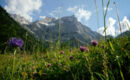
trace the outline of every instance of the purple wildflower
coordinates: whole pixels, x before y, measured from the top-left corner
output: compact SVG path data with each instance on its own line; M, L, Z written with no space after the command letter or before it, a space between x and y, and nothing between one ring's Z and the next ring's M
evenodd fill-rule
M73 58L73 56L70 56L70 60L74 59Z
M80 51L83 52L85 51L85 48L82 46L80 46Z
M61 51L61 54L64 54L64 51Z
M92 40L91 42L93 46L99 45L98 44L98 42L96 40Z
M49 63L48 62L47 67L50 67L52 65Z
M9 41L9 45L13 47L20 47L22 50L23 44L24 46L24 41L22 39L13 37L13 39L12 37Z
M86 51L89 52L89 49L86 47L80 46L80 51L82 52Z

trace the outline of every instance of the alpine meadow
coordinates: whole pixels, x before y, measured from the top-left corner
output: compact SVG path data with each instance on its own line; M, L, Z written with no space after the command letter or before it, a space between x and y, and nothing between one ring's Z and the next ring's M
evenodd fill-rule
M129 0L1 0L0 3L0 80L129 80L130 78L130 20L130 9Z

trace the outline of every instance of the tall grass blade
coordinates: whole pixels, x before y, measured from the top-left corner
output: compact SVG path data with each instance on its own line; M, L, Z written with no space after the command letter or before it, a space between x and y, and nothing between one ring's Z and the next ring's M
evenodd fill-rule
M115 50L110 40L109 42L110 46L113 52L114 50L115 52Z
M96 0L94 0L95 6L96 6L96 10L97 20L97 28L99 28L99 17L98 8Z
M102 80L106 80L104 75L100 73L96 72L93 72L98 76L100 76L98 77Z
M115 1L114 4L114 5L116 9L117 19L118 17L118 22L120 30L120 35L122 32L122 30L120 20L118 9Z
M124 77L123 73L121 69L121 65L119 61L119 56L116 56L116 58L118 65L120 69L120 73L122 80L125 80Z
M109 4L110 4L110 0L108 0L105 12L104 10L105 6L104 8L104 0L102 0L102 7L103 13L104 25L104 31L103 31L105 34L105 40L106 38L106 29L107 31L106 24L106 18L108 10Z

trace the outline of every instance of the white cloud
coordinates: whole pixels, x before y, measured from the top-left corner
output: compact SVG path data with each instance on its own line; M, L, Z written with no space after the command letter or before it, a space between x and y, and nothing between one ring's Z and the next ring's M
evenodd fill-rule
M122 32L126 32L124 31L130 30L130 21L128 20L126 16L124 16L123 21L122 19L121 24Z
M47 17L45 16L38 16L42 19L45 19Z
M82 9L78 9L78 10L75 14L75 15L78 19L78 21L81 21L83 18L86 22L87 21L90 19L91 13L92 12Z
M33 17L32 19L33 11L40 11L40 7L42 6L42 0L7 0L7 5L4 6L4 7L9 13L13 14L17 14L25 18L30 21L32 21Z
M84 20L87 21L89 20L92 14L91 11L86 10L82 8L80 8L76 6L72 7L70 7L66 10L72 12L73 14L74 12L74 14L78 19L78 21Z
M107 25L107 30L106 31L107 35L117 36L120 32L120 31L119 27L118 29L115 29L115 26L116 20L110 17L108 20L107 24L106 27ZM123 19L121 22L122 33L123 32L124 32L128 30L130 30L130 22L125 15ZM104 31L104 27L100 27L97 31L98 32L104 36L106 34L102 31ZM118 24L118 26L119 26L119 25Z
M109 35L116 36L116 31L115 26L116 20L111 17L110 17L107 22L106 28L107 26L106 33L106 35ZM105 34L103 31L104 31L104 27L100 27L97 31L98 32L102 35L104 36Z
M112 11L112 8L108 8L108 12L109 11ZM106 10L107 8L105 6L104 10Z
M62 9L61 11L61 7L59 7L49 13L49 15L56 18L57 19L60 14L61 16Z
M66 10L69 11L74 12L79 8L76 6L72 7L70 7Z

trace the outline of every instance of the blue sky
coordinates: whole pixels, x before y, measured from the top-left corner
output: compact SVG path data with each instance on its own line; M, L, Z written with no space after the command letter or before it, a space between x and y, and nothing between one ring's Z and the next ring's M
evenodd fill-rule
M60 17L67 16L75 15L79 21L83 24L88 26L89 27L94 31L97 31L103 35L104 35L103 30L103 23L102 6L102 0L96 0L98 9L98 14L99 20L98 18L99 23L97 25L97 20L96 7L94 1L95 0L0 0L0 5L7 10L7 12L15 14L18 14L22 16L30 21L34 21L43 19L46 16L50 17L54 17L57 18L60 13ZM118 23L117 15L116 14L116 10L113 4L114 1L116 2L118 9L120 17L121 25L126 25L126 23L130 25L130 20L129 22L130 16L130 0L114 0L110 0L110 6L109 4L108 14L106 20L107 25L108 27L107 34L110 35L116 36L119 32ZM123 27L124 32L125 31L129 29L128 28L126 27L127 26ZM105 6L108 0L104 0L104 1Z

